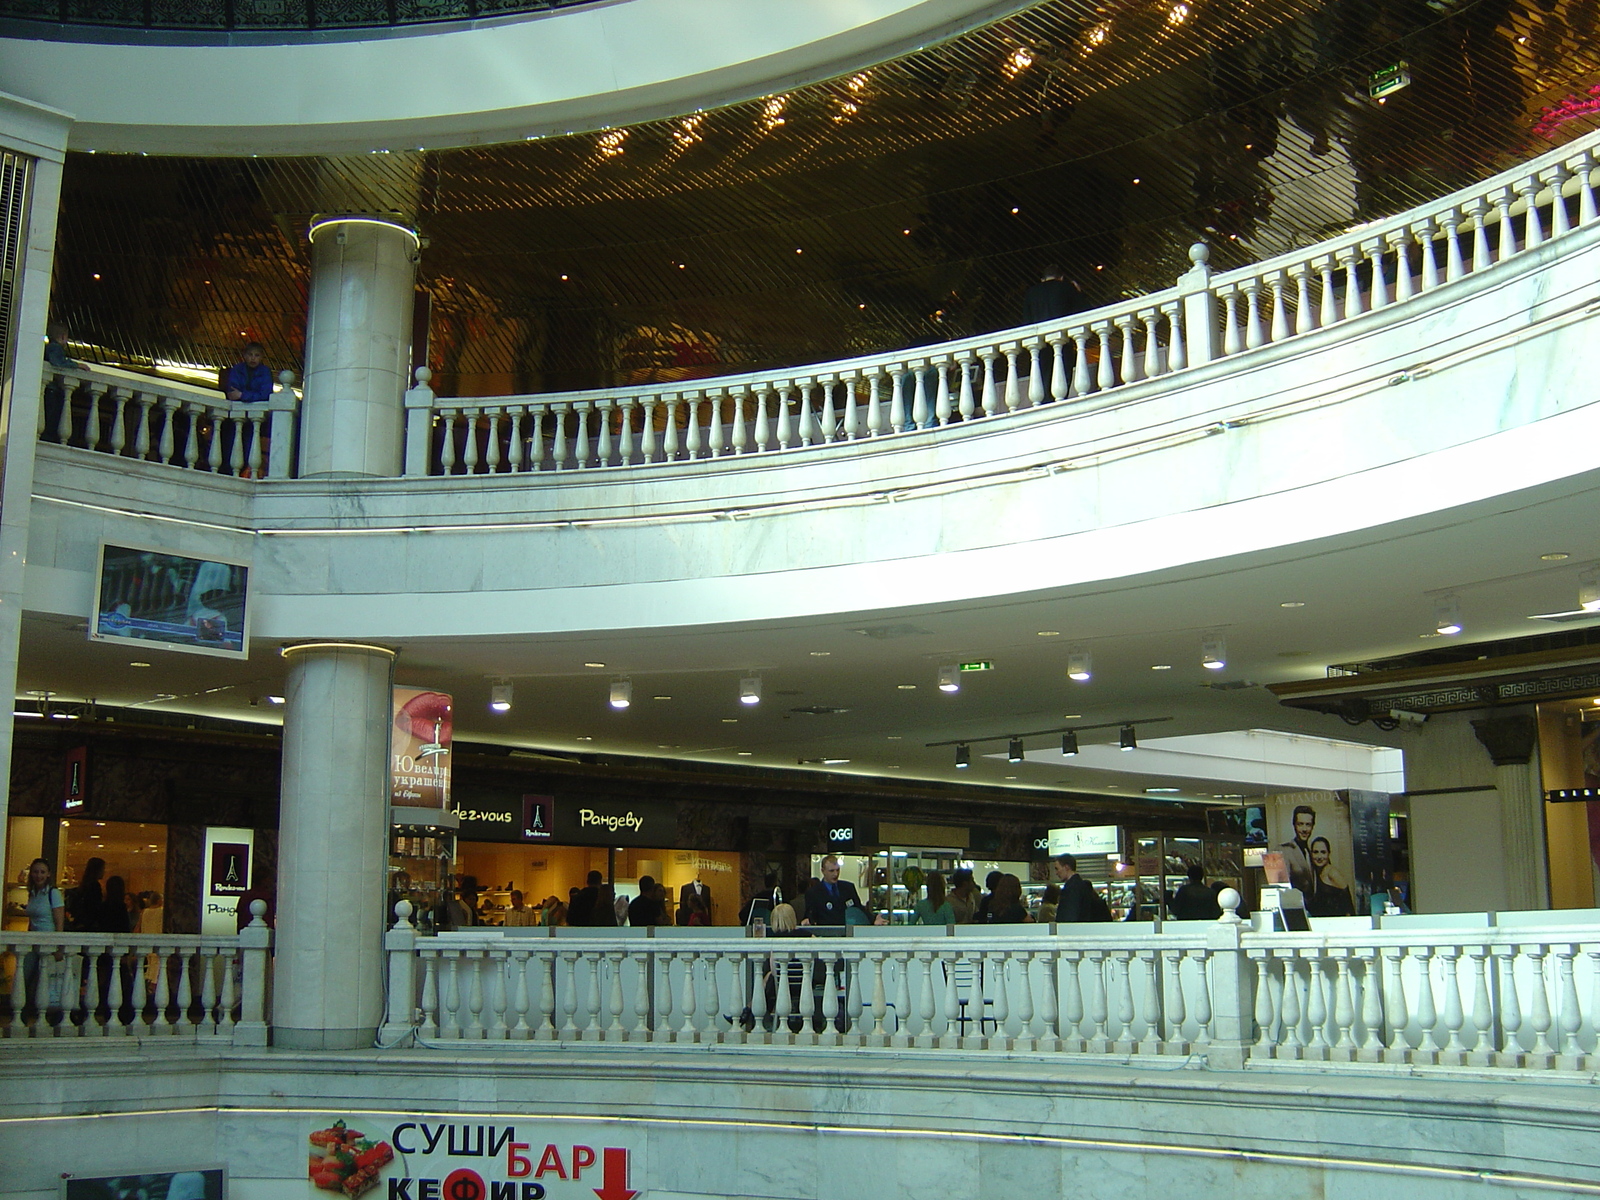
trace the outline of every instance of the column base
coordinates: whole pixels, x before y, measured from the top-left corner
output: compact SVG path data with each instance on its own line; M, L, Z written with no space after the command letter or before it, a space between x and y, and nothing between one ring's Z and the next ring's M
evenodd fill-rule
M281 1026L273 1027L272 1038L274 1046L281 1049L298 1050L346 1050L371 1048L376 1040L377 1027L366 1027L346 1029L300 1029Z

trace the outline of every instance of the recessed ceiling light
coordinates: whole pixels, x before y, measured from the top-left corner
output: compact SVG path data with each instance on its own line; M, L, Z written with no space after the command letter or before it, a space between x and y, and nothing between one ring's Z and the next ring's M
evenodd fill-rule
M578 735L575 740L584 741L593 741L594 739L592 735Z
M585 662L584 666L588 668L601 669L605 668L606 664L603 662L592 662Z
M1284 602L1280 602L1279 607L1287 609L1293 609L1305 607L1305 602L1295 601L1288 601Z
M279 695L270 695L265 698L270 705L279 706L286 704L286 697Z
M897 685L897 690L916 690L917 685L907 684Z
M129 666L135 668L147 668L151 666L151 663L139 661L129 662Z
M721 721L723 723L737 723L739 719L735 718L722 718Z
M1181 789L1174 787L1147 787L1143 790L1148 794L1177 794L1181 792Z
M811 657L826 657L831 656L831 652L827 651L813 651L809 653Z
M1037 632L1037 636L1044 637L1055 637L1060 636L1060 631L1054 630L1041 630Z
M739 756L752 756L754 752L748 751L740 751L735 753Z
M158 700L169 700L177 698L176 694L168 693L156 693L154 699Z
M1560 561L1568 559L1571 556L1565 552L1550 552L1539 555L1542 561Z
M1171 664L1153 664L1150 669L1156 671L1164 671L1173 669Z
M673 697L670 695L663 694L653 695L652 699L658 701L670 701Z
M887 735L887 740L902 740L902 735ZM1596 704L1600 704L1600 700L1596 700Z
M1018 777L1014 775L1008 775L1003 777L1004 779L1013 781L1017 779Z

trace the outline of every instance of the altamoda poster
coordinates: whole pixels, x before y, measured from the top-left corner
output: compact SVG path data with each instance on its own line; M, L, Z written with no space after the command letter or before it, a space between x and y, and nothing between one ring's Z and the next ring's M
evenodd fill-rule
M1366 910L1357 908L1354 850L1349 800L1340 793L1319 791L1283 794L1267 798L1268 850L1282 855L1291 886L1303 893L1307 914L1312 917L1351 916Z
M324 1120L308 1132L308 1198L327 1191L354 1200L371 1193L375 1200L589 1200L631 1200L643 1194L645 1135L618 1125L390 1114L384 1115L348 1115Z
M393 689L393 712L391 802L396 807L444 809L450 807L452 721L452 699L450 695L432 690L397 687Z

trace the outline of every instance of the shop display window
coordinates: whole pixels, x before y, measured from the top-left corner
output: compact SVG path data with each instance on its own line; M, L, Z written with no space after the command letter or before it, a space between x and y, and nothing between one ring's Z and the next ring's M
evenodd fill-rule
M167 855L167 829L165 825L72 818L60 820L56 876L58 885L67 893L81 881L90 858L101 858L105 864L103 881L114 876L122 877L129 902L132 930L145 933L163 932Z

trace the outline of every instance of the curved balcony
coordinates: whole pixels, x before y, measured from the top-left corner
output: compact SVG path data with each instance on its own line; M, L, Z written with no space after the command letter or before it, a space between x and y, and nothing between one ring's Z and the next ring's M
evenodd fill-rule
M409 392L405 478L329 481L287 479L295 413L287 391L268 414L231 411L214 394L86 372L57 374L51 385L74 393L40 455L38 490L53 499L128 514L129 536L142 510L189 522L225 554L262 534L257 580L275 598L265 635L419 636L453 626L494 633L629 627L643 610L665 625L789 617L1021 593L1289 548L1538 486L1578 488L1597 421L1584 381L1595 371L1596 138L1588 137L1427 207L1253 267L1213 275L1198 249L1195 267L1172 289L1052 323L888 355L666 388L471 399L437 399L423 383ZM92 568L63 532L59 546L35 545L32 563L85 576ZM395 594L420 593L381 612L367 603L375 577ZM740 579L739 590L707 597L707 578ZM261 417L272 419L271 454L259 455ZM83 583L60 581L54 611ZM403 580L383 567L401 554L408 566ZM413 538L428 530L453 532L449 541Z

